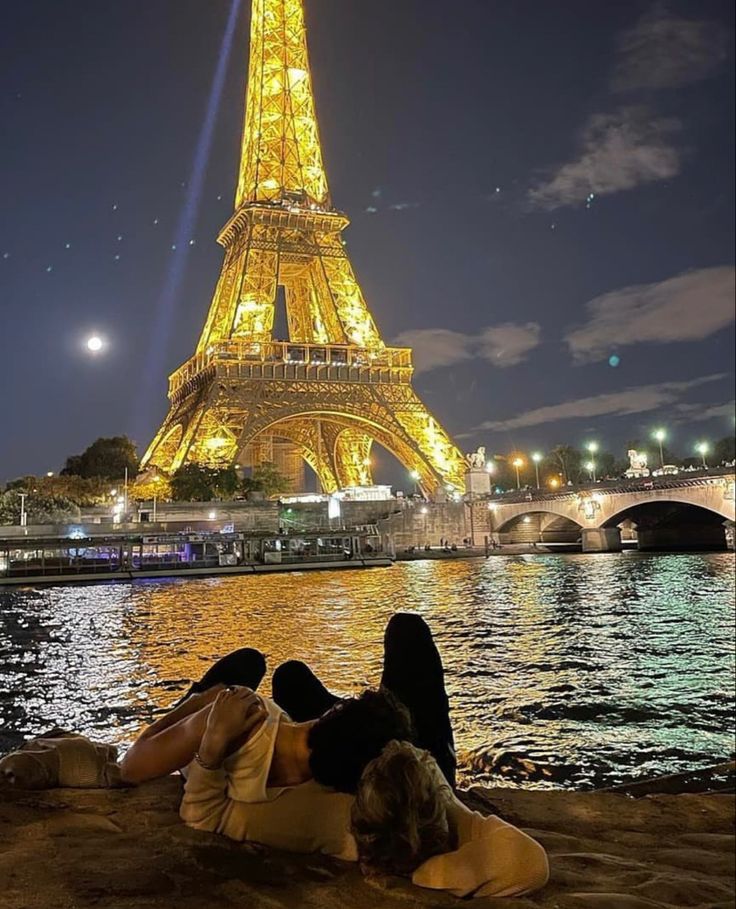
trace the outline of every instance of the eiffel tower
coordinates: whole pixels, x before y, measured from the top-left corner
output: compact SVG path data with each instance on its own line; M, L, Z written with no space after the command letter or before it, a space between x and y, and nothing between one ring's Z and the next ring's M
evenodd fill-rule
M234 213L217 238L226 251L223 267L195 354L169 377L170 412L143 459L142 466L172 472L185 463L251 466L273 458L274 446L298 455L297 462L310 464L325 492L372 484L371 449L375 441L396 456L426 493L443 486L464 491L464 458L412 389L412 350L385 346L371 315L347 255L342 235L350 220L332 205L322 156L307 47L303 0L253 0L249 73L241 160ZM283 287L289 340L273 339L275 308Z

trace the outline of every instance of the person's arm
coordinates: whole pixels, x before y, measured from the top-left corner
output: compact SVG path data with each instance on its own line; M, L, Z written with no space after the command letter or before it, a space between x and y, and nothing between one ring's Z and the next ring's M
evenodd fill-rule
M142 731L138 737L137 741L141 741L154 736L162 732L205 707L210 705L216 698L220 691L224 689L223 685L218 684L204 692L191 695Z
M197 829L219 833L241 842L245 837L247 820L250 808L247 804L230 799L227 794L227 775L222 766L234 737L248 737L263 723L265 713L262 703L251 693L244 697L241 690L224 690L217 698L210 711L196 758L192 763L179 814L187 824Z
M544 848L523 832L496 817L484 817L471 811L458 800L453 798L450 816L459 833L459 845L455 851L431 858L415 871L412 880L416 885L431 889L446 890L459 897L507 897L528 894L544 886L549 879L549 865Z
M121 777L124 782L135 785L167 775L190 764L196 753L200 751L205 732L210 726L209 747L214 749L216 741L224 750L231 739L221 741L231 728L244 728L245 718L249 711L261 703L257 696L248 688L238 687L230 689L220 689L207 699L197 698L193 706L196 710L153 734L149 734L139 738L128 751L121 762ZM209 723L214 707L219 705L217 723ZM251 718L255 723L255 713Z
M245 840L247 820L250 806L245 803L234 801L227 796L227 776L223 768L207 769L195 761L191 766L180 808L180 816L187 825L200 830L217 833L238 841Z

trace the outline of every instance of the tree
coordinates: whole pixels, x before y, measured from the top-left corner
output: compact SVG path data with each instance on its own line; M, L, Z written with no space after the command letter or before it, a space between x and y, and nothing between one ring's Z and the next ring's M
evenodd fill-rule
M120 480L125 474L127 468L129 478L135 477L139 469L139 461L135 444L126 436L99 438L80 455L69 456L61 473L62 476L78 476L84 478L103 478L109 480Z
M606 478L616 478L622 474L618 470L618 465L615 456L609 452L599 452L594 457L596 464L596 471L599 479Z
M174 501L211 501L215 496L215 470L195 463L188 463L183 465L174 472L171 478L171 491Z
M290 482L278 469L274 463L270 462L263 462L253 469L251 477L252 491L260 491L267 497L271 497L283 494L290 491Z
M233 465L217 470L218 475L215 482L215 489L218 497L224 500L231 500L240 489L241 482L236 469Z
M44 524L67 523L71 521L78 521L80 517L80 511L77 505L64 497L45 494L41 492L27 492L25 502L25 511L27 524ZM21 518L21 496L18 489L14 488L0 494L0 525L19 525Z
M736 458L736 438L733 436L726 436L718 441L714 446L713 459L713 463L717 465L733 462Z
M231 499L239 489L240 481L236 470L234 466L223 468L213 468L194 463L188 463L179 468L171 477L170 486L173 499L179 501L211 501L215 499Z
M575 483L579 481L581 473L583 460L582 453L577 449L568 445L558 445L550 451L547 460L551 467L562 475L564 483L570 482Z

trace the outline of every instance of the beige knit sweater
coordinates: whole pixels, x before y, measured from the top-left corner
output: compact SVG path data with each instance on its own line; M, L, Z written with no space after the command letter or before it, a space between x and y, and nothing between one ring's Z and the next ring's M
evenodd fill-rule
M225 770L206 770L197 764L191 764L180 813L187 824L198 829L219 833L237 841L250 841L293 852L326 854L348 861L357 861L356 845L349 828L352 797L326 789L313 781L281 791L268 801L248 803L234 800L228 796L228 778ZM515 896L531 892L545 885L550 874L545 850L526 834L496 817L485 817L467 808L455 798L451 810L452 820L458 832L458 847L454 852L433 857L416 870L412 879L415 884L426 888L449 891L459 897L476 896Z

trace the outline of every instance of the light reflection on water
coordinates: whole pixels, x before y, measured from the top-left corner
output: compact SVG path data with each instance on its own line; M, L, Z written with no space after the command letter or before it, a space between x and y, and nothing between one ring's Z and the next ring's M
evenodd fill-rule
M464 781L545 786L599 786L727 759L733 748L734 598L733 556L729 554L665 555L614 554L589 557L575 555L495 557L485 561L415 562L385 570L146 582L0 592L0 717L0 747L11 747L25 734L41 732L55 724L119 743L129 742L140 726L161 711L218 657L237 647L256 646L265 652L271 669L287 658L305 658L333 691L347 694L379 679L383 627L391 613L400 610L421 612L433 628L445 662Z

